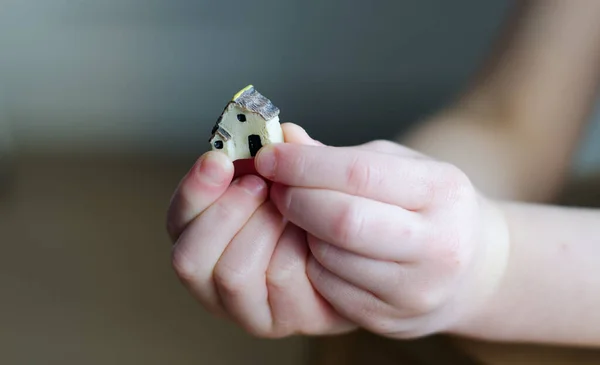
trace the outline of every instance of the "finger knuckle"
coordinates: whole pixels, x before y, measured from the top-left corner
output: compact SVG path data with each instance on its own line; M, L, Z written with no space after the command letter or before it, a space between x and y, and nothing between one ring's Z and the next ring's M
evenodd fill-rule
M266 273L266 283L269 293L273 294L277 294L289 291L294 280L294 272L293 268L269 268Z
M236 269L225 265L216 265L213 276L215 284L220 294L224 296L237 297L244 293L247 283L247 274L241 270Z
M346 173L346 182L349 189L354 193L363 192L366 190L369 184L373 179L374 170L371 164L367 163L367 161L359 156L355 156L352 160L348 166Z
M464 172L452 164L444 163L440 163L438 176L434 184L433 183L434 194L437 199L444 202L454 202L459 200L472 190L471 182Z
M332 239L337 243L345 247L350 246L353 241L359 236L364 229L365 219L361 212L360 208L354 203L348 203L341 211L338 216L334 221L332 228L333 228L333 235Z
M196 263L192 260L189 257L181 247L175 246L172 251L171 258L171 264L177 276L184 282L192 282L195 278L197 273L198 267Z
M235 217L239 215L239 208L234 204L228 204L225 202L220 200L215 202L211 208L211 219L214 219L215 222L221 222L232 219L232 217Z
M436 194L437 186L437 182L435 169L435 165L429 163L417 165L413 173L415 177L415 181L412 193L416 200L420 202L420 208L427 207L433 202Z
M388 150L396 146L396 144L386 140L380 139L378 139L371 142L367 143L367 146L375 150L379 150L383 151Z
M441 305L442 301L442 296L439 291L426 289L422 289L406 298L405 302L403 306L406 311L412 315L416 316L417 315L422 316L434 312Z

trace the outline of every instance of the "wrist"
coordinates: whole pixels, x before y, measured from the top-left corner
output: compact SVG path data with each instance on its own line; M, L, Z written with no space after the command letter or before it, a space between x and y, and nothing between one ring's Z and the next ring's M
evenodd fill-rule
M480 329L480 323L485 318L486 309L493 305L500 294L503 283L508 271L508 265L510 254L510 233L507 220L499 203L482 196L480 197L481 216L480 226L477 236L477 253L469 276L462 291L458 296L457 311L457 320L449 326L447 333L461 335L476 336Z

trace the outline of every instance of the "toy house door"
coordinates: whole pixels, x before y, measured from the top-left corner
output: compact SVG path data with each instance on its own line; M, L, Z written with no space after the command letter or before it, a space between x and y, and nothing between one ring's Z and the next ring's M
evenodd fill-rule
M262 144L261 139L259 135L249 135L248 138L248 144L250 152L251 157L255 157L258 152L261 147L262 149Z

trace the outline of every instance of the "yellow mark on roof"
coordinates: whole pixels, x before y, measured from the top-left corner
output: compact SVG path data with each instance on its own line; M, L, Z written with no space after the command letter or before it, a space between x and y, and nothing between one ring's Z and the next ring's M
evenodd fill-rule
M253 85L248 85L237 93L235 95L232 100L234 101L238 99L242 94L252 88L253 88Z

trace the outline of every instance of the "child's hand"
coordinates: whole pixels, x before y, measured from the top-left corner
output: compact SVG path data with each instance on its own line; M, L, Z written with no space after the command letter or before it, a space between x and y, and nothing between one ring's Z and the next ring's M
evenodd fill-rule
M265 337L282 337L296 333L311 334L332 334L354 329L354 325L340 316L317 292L309 281L306 268L309 252L305 232L284 218L268 198L268 187L263 179L254 175L245 175L234 179L234 165L223 153L207 152L184 178L174 195L168 214L168 231L176 243L173 250L173 266L184 284L203 306L215 314L230 318L252 334ZM300 128L291 124L284 124L285 142L296 143L317 144ZM253 172L244 160L236 164L235 175Z
M494 274L502 273L504 241L502 220L491 213L485 200L479 196L462 173L451 166L433 160L393 143L377 142L350 148L325 147L315 142L296 126L286 125L286 144L263 147L255 162L258 173L274 181L268 201L267 183L256 176L246 176L229 186L234 173L231 162L223 155L208 153L203 161L185 177L174 197L169 216L169 230L176 243L173 253L173 264L180 278L200 302L212 312L225 315L253 334L268 337L280 337L295 333L326 334L348 331L358 325L379 334L395 337L411 337L435 332L456 330L474 315L496 283ZM211 183L206 177L217 179Z
M494 290L506 264L508 240L505 222L488 201L479 195L462 172L453 166L430 159L390 142L375 142L358 147L342 148L286 144L267 146L259 152L255 163L258 173L274 182L270 195L272 203L289 221L306 231L310 250L307 272L313 286L341 315L360 326L378 334L401 338L419 336L441 331L458 331L477 316L478 311Z

